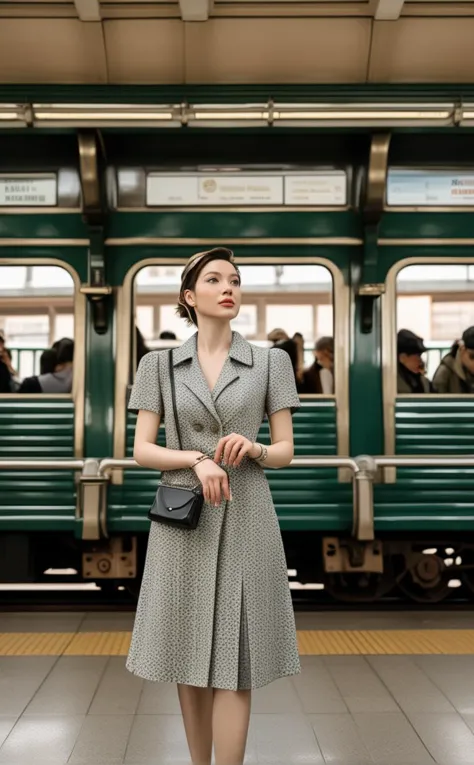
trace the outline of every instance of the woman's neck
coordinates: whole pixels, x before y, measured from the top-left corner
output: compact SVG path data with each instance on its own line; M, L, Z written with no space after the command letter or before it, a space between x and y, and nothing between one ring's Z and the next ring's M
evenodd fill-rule
M207 354L217 354L221 352L228 352L232 342L232 331L228 322L217 322L214 320L208 320L200 318L199 322L198 335L198 352L203 352Z

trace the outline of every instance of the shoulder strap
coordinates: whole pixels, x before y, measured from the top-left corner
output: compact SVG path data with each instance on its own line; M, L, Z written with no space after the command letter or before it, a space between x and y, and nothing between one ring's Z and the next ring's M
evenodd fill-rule
M173 361L173 350L172 348L168 350L169 373L171 388L173 410L174 420L178 438L179 446L181 451L183 450L180 431L178 418L177 413L176 401L175 386L174 374Z

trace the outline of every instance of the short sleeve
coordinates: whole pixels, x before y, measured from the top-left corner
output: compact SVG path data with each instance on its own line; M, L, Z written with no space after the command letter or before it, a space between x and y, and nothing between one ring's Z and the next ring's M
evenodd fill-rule
M298 396L293 368L289 354L284 349L272 348L269 352L268 384L266 402L266 411L269 417L280 409L290 408L292 413L298 409L301 405Z
M162 411L159 371L159 352L148 352L141 360L138 369L128 405L129 410L137 414L139 410L146 410L161 415Z

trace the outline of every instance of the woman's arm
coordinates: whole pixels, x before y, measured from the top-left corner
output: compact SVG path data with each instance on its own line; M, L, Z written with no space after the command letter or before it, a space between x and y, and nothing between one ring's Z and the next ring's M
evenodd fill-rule
M275 468L280 468L289 465L293 458L294 452L293 426L291 412L289 408L279 410L269 416L269 420L271 436L271 445L267 447L268 457L262 464L264 467Z
M161 416L148 410L140 410L138 414L135 433L133 457L141 466L163 471L189 468L202 453L198 451L183 451L165 448L156 444Z

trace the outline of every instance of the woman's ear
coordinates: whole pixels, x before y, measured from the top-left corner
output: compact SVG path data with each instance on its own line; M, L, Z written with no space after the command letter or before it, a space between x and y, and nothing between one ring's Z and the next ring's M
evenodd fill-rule
M195 304L193 292L190 290L186 290L183 295L185 301L188 306L193 307L194 307Z

